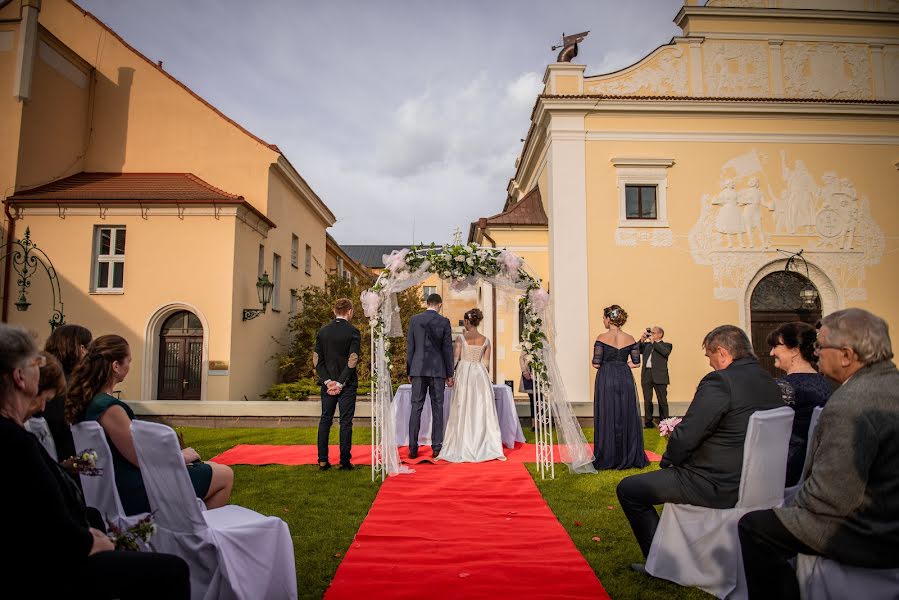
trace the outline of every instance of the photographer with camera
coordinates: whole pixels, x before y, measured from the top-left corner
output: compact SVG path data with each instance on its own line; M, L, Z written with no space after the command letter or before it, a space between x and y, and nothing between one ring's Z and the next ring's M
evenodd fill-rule
M648 429L654 428L653 417L653 390L657 397L660 419L670 418L667 400L667 387L670 382L668 368L668 358L673 348L672 344L662 341L664 334L663 328L656 326L647 328L639 340L639 348L644 360L641 372L641 383L644 401L644 427Z

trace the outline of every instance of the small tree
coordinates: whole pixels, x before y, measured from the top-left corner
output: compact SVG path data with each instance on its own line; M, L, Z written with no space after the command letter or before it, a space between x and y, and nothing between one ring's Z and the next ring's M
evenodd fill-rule
M370 378L370 327L368 319L364 315L360 299L362 293L370 285L369 281L353 283L331 274L323 286L308 286L298 291L298 312L288 322L288 341L285 352L277 355L280 382L293 382L303 378L316 378L312 362L316 336L319 329L333 319L333 305L338 298L345 297L353 301L354 311L353 324L361 331L361 359L357 367L358 376L361 381ZM412 316L424 308L419 285L398 294L397 299L403 331L407 331L408 323ZM404 337L392 340L394 350L392 363L394 380L398 383L405 383L407 377L405 363L406 342Z

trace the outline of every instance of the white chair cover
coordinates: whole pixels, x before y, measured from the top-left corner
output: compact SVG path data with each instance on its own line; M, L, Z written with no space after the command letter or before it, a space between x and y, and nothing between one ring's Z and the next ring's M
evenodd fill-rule
M805 465L807 465L811 452L813 436L823 407L814 407L810 421L807 439L808 440L806 456L801 476L796 485L784 489L784 506L789 506L793 504L795 498L805 481Z
M733 509L715 509L682 504L665 504L646 564L646 569L649 574L686 586L698 587L719 598L746 598L746 592L741 553L737 530L738 520L749 511L775 507L782 504L787 455L794 411L788 407L755 412L750 419L744 445L744 455L738 501Z
M802 600L843 600L849 598L856 598L868 600L896 600L899 596L899 569L872 569L849 566L822 557L799 554L797 558L797 575Z
M35 436L48 453L54 460L59 461L55 443L46 421L43 417L33 417L25 421L25 429Z
M105 433L99 423L92 421L84 421L71 427L76 453L92 448L97 454L97 467L102 470L102 475L96 476L80 476L86 504L99 510L105 519L121 529L127 529L146 516L147 512L130 516L125 513L117 490L112 455L106 439Z
M142 474L158 530L151 543L157 551L175 554L183 558L190 565L192 600L214 599L265 600L293 599L297 597L296 579L293 544L287 524L279 518L265 516L245 508L233 505L202 512L195 501L195 493L186 470L175 432L168 426L142 421L132 421L131 429Z

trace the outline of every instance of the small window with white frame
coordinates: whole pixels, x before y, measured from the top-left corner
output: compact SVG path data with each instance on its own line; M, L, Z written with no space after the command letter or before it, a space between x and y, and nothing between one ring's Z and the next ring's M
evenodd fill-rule
M307 244L305 247L305 263L304 261L305 273L307 275L311 275L312 265L312 248Z
M667 193L667 171L675 162L671 159L639 158L613 158L612 161L617 173L619 215L618 228L668 228Z
M265 249L264 245L260 244L258 250L257 273L257 278L261 278L265 270Z
M280 295L281 275L281 256L277 254L273 254L272 283L273 285L271 303L273 311L280 311L281 309Z
M298 269L299 263L298 264L299 256L299 240L298 235L292 234L291 247L291 266Z
M126 230L125 226L94 226L94 237L91 291L95 293L124 293L125 250Z
M424 302L427 302L427 298L432 294L436 293L436 286L422 286L422 298Z

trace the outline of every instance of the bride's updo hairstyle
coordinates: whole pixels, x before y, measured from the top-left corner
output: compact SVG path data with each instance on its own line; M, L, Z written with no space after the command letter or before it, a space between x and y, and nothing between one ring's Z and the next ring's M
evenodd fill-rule
M473 326L477 327L483 319L483 314L481 310L477 308L473 308L464 314L464 318L470 322Z
M626 323L628 316L627 312L617 304L614 304L603 309L603 316L609 319L609 322L621 328Z

